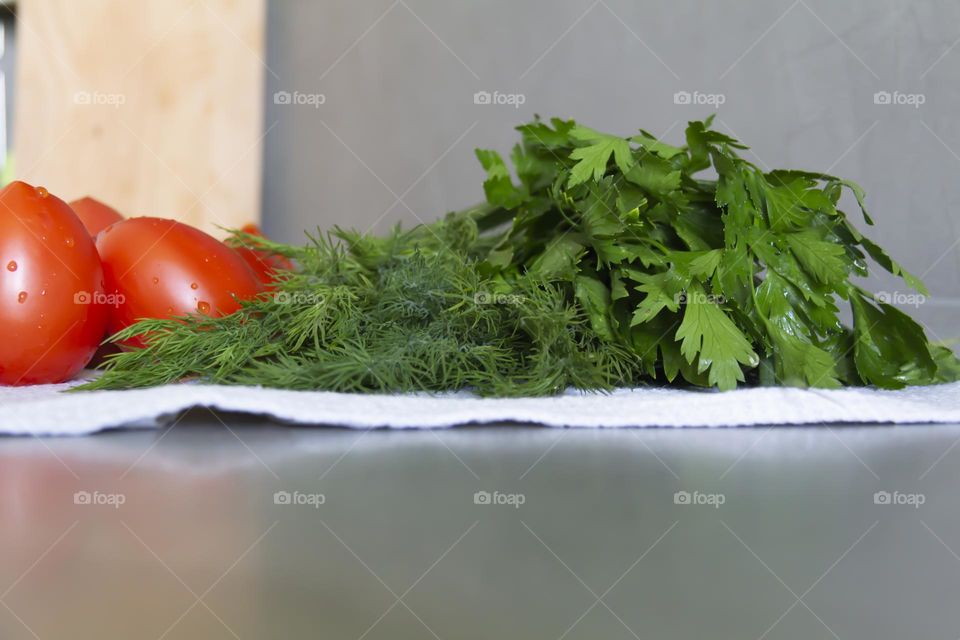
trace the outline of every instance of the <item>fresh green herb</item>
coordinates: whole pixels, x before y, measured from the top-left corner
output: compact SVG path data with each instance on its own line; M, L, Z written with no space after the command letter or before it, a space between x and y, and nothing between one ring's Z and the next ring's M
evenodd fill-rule
M599 342L559 284L541 284L522 278L510 286L482 276L465 250L478 231L469 216L379 238L338 231L331 242L319 238L303 249L268 243L300 263L300 271L284 275L278 291L244 305L242 311L220 318L189 316L176 321L147 319L116 335L117 341L147 332L149 346L115 355L103 376L86 388L128 388L161 384L192 376L224 384L253 384L294 389L328 389L342 391L435 391L470 388L487 395L545 395L569 387L607 389L624 382L639 383L634 367L635 356L626 348ZM246 236L246 241L268 245L267 241Z
M764 172L738 155L746 146L710 128L711 120L689 123L684 147L669 146L645 131L631 137L612 136L566 120L535 121L518 128L523 139L511 153L515 177L497 151L476 151L485 172L486 203L428 225L377 237L338 230L298 248L244 235L244 241L295 259L299 269L279 276L277 293L244 304L240 312L221 318L192 317L143 321L112 338L117 341L147 333L147 347L113 355L100 378L83 388L131 388L194 378L221 383L345 391L435 391L471 389L485 395L543 395L569 388L604 389L656 381L733 389L740 383L821 387L864 385L891 388L959 379L960 365L950 349L930 344L919 324L854 283L851 278L867 276L867 257L924 294L924 285L857 230L839 206L843 190L851 192L868 225L863 189L849 181L821 173L783 170ZM839 318L839 303L849 303L854 327L844 327ZM699 175L712 168L715 178Z

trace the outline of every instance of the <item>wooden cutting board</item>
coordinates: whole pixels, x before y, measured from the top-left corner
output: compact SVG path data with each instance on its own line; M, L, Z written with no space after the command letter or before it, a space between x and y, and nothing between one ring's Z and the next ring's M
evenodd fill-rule
M18 44L14 144L15 177L43 186L68 201L88 194L103 200L127 215L153 215L177 218L221 236L215 225L234 227L259 219L261 184L265 58L265 0L21 0L16 4Z

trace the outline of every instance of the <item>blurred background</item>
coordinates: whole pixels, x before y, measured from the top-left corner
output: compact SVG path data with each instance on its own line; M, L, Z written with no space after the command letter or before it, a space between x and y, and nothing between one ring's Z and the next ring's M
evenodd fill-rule
M3 114L17 177L43 184L68 200L91 192L129 215L177 216L211 231L257 219L274 238L297 243L305 230L340 225L381 232L395 224L413 225L480 201L482 174L472 152L478 146L508 151L517 137L512 127L537 115L574 118L596 128L627 135L641 127L679 144L687 121L717 113L716 127L751 144L750 159L761 166L830 171L863 184L876 225L871 236L930 285L931 297L918 300L895 281L879 278L870 283L921 319L935 338L956 338L953 318L960 307L960 180L960 127L954 115L960 92L959 4L945 0L740 0L732 2L680 0L137 0L22 0L8 5L1 62L10 102Z

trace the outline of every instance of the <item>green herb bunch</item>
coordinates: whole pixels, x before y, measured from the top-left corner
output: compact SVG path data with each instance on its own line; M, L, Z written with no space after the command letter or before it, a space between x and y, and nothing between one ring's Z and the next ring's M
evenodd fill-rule
M918 323L851 280L866 275L868 258L924 294L924 285L856 229L838 205L844 189L852 193L867 224L872 224L859 185L830 175L794 170L763 171L738 155L746 146L710 128L711 120L689 123L684 147L669 146L643 130L631 137L612 136L566 120L537 121L518 127L523 139L511 153L515 177L497 151L476 151L486 172L485 203L433 223L379 237L337 230L297 248L238 233L239 241L294 258L299 269L278 275L277 292L244 304L233 316L142 321L112 338L118 342L142 333L150 336L146 348L115 354L106 364L104 375L84 388L130 388L193 378L222 383L344 391L437 391L471 389L485 395L543 395L568 388L605 389L653 381L732 389L739 383L833 388L848 384L894 388L959 379L960 365L950 349L930 343ZM840 322L840 303L850 304L853 328Z
M337 230L328 238L313 238L307 247L287 246L239 233L238 239L295 259L300 268L279 277L276 291L243 304L241 311L218 319L196 315L170 320L144 320L115 335L116 342L146 334L148 346L112 355L102 376L83 387L89 389L142 387L193 378L215 383L360 392L440 391L470 388L484 395L545 395L568 388L601 389L641 382L636 356L623 346L605 343L596 337L585 318L561 286L518 277L509 287L482 276L466 248L477 238L477 226L469 216L459 216L404 232L398 229L384 238Z
M948 349L930 344L921 327L898 309L877 299L850 279L867 275L867 256L923 294L925 287L857 229L838 206L843 188L852 192L868 225L863 190L853 182L821 173L786 170L764 172L737 154L746 147L730 137L710 129L711 120L689 123L684 148L664 144L645 131L629 138L602 133L569 121L554 119L549 125L538 120L519 128L523 142L514 148L512 158L519 181L515 184L497 152L477 151L488 176L484 186L491 209L484 214L492 221L508 219L510 228L496 236L481 268L509 279L520 273L568 286L600 337L635 351L648 377L732 389L740 382L819 387L868 384L888 389L957 379L957 360ZM840 324L838 302L851 304L853 329ZM717 178L704 180L697 175L711 167Z

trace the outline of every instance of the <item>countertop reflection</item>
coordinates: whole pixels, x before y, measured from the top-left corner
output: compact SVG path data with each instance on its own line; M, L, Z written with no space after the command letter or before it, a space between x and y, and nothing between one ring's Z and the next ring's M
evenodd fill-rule
M5 639L212 638L514 638L556 640L563 638L955 638L960 636L960 447L960 426L625 430L554 430L506 425L437 431L363 431L293 428L237 416L195 411L163 432L122 431L75 439L0 439L0 637Z

